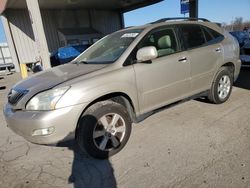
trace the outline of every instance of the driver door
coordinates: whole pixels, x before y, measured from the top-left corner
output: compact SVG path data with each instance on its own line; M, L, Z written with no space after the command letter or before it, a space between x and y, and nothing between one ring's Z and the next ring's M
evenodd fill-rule
M141 113L145 113L176 101L186 97L190 92L190 64L188 54L184 51L182 52L173 27L167 27L154 30L147 35L137 47L140 48L147 46L152 46L156 47L159 56L155 59L153 59L151 64L141 63L137 63L133 65L136 76L136 81L138 90L138 94L140 109Z

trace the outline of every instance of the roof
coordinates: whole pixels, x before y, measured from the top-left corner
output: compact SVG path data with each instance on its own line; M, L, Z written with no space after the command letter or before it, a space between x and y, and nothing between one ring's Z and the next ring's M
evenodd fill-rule
M41 9L94 9L111 10L115 10L123 12L131 11L132 10L143 7L163 1L161 0L105 0L105 3L103 3L103 0L39 0L39 4ZM1 14L7 9L22 9L26 8L26 0L0 0L0 14Z
M222 34L223 30L217 23L211 22L209 20L202 18L181 18L175 17L173 18L165 18L158 20L155 21L144 25L138 26L133 26L125 28L122 30L140 29L145 29L150 30L160 26L170 25L181 24L198 24L206 26Z

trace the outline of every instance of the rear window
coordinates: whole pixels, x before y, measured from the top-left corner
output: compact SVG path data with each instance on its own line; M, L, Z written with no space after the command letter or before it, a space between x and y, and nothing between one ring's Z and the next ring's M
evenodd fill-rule
M187 24L189 25L181 25L181 32L185 47L188 49L197 47L201 46L206 43L206 41L204 37L203 31L202 31L200 26L198 25L193 25Z
M185 24L187 25L182 25L180 26L181 30L182 38L184 45L187 49L190 49L198 47L205 45L209 45L214 44L220 42L224 39L224 36L218 32L212 29L205 26L199 25L189 24Z

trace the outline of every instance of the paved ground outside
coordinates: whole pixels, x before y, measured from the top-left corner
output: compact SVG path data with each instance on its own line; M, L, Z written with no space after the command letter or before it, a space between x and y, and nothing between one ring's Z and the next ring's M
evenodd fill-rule
M2 113L0 115L0 188L64 187L86 188L95 187L99 188L112 187L131 188L136 187L140 188L157 187L161 188L170 187L216 187L220 188L227 187L237 188L250 187L250 69L243 69L230 99L227 103L220 105L209 104L199 100L192 100L163 111L152 116L140 123L133 126L132 134L126 147L119 153L108 160L95 160L80 152L77 146L73 143L65 147L51 147L31 144L15 134L7 128ZM7 86L0 89L0 106L3 108L8 90L19 79L21 75L15 74L0 80L0 86Z

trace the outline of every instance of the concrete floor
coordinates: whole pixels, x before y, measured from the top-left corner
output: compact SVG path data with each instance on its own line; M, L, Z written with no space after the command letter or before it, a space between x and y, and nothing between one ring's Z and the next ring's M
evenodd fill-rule
M81 153L76 145L71 144L67 147L50 147L31 144L15 134L7 128L2 113L0 115L0 188L9 188L58 187L74 187L79 188L100 187L120 187L124 188L137 187L157 187L161 188L170 187L216 187L220 188L227 187L250 187L250 73L250 69L243 69L236 85L233 89L232 96L226 104L215 105L196 100L189 101L156 114L134 126L130 139L126 147L119 153L108 160L94 160ZM0 91L0 103L1 109L6 101L6 94L13 83L20 79L20 75L16 74L0 79L0 85L8 87Z

